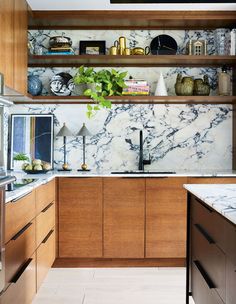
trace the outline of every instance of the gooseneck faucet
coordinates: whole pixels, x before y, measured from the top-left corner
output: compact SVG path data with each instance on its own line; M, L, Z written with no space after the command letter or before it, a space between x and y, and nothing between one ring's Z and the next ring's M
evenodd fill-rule
M143 153L143 132L144 131L140 130L139 139L140 143L139 158L139 163L138 170L143 171L144 171L144 165L148 165L151 164L151 160L149 155L149 160L144 160Z

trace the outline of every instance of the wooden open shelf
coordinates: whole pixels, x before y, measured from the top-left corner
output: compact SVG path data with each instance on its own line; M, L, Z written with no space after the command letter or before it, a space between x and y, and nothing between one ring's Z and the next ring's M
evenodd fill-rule
M120 29L127 29L129 30L138 29L202 29L206 30L225 27L228 28L235 28L236 24L236 11L156 11L121 10L112 11L112 10L86 10L84 11L31 11L29 22L29 29L81 29L91 29L96 30L105 29L109 30Z
M108 98L112 103L117 104L236 104L236 96L163 96L165 97L159 96L112 96ZM14 100L15 104L72 104L84 104L93 103L90 98L85 97L81 96L70 96L66 97L54 96L32 96L28 95L26 99L20 98L18 100Z
M236 66L236 56L220 56L210 55L204 56L182 55L129 55L131 56L123 55L55 55L33 55L29 57L28 67L77 67L82 65L86 66L103 67L181 67L220 67L224 65L231 66Z

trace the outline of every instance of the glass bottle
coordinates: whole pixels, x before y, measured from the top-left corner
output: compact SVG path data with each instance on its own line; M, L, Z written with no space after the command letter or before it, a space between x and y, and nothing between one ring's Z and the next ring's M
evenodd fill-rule
M231 94L231 78L230 76L227 72L227 67L225 66L223 66L221 71L218 76L218 92L220 96L230 96Z

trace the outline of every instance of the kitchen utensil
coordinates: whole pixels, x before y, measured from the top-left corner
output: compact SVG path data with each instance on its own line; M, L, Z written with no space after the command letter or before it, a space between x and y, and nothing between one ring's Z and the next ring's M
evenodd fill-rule
M118 53L121 55L124 55L124 51L126 47L126 38L122 36L120 37L119 38L119 39L114 42L114 47L115 45L118 49Z
M131 49L129 48L125 48L124 51L124 55L131 55Z
M116 46L112 46L110 49L110 55L118 55L118 48Z

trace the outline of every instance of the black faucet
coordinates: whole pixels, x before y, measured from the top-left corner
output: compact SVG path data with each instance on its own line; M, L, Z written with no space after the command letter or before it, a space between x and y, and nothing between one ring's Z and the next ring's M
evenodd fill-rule
M143 157L143 132L144 131L140 130L140 138L139 136L140 142L139 158L139 163L138 170L143 171L144 171L144 165L150 165L151 163L150 154L149 156L149 160L144 160Z

